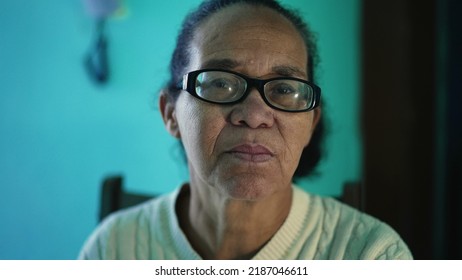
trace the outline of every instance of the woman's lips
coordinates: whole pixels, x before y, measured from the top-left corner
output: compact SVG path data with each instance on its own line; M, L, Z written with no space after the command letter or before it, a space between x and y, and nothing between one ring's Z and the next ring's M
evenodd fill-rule
M238 145L227 152L238 158L245 161L256 162L264 162L270 160L274 155L269 149L261 145L257 145L244 144L242 145Z

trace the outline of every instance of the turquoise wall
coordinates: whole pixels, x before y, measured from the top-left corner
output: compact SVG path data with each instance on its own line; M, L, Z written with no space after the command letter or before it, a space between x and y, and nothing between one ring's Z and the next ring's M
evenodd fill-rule
M128 187L133 191L155 193L166 193L186 179L186 173L174 141L165 131L155 104L155 96L165 79L169 59L180 23L185 13L199 2L195 0L170 1L128 0L124 2L127 10L124 17L112 19L108 26L112 72L110 83L105 86L96 86L88 78L82 67L83 55L89 46L93 25L83 8L81 1L35 1L18 0L4 2L0 13L0 259L72 259L76 257L81 245L97 223L100 181L106 174L123 173ZM358 127L359 88L359 0L287 1L283 3L300 8L319 35L320 54L322 59L320 81L331 122L331 133L327 143L328 155L320 169L322 176L301 182L306 189L323 194L338 194L344 181L360 179L361 161Z

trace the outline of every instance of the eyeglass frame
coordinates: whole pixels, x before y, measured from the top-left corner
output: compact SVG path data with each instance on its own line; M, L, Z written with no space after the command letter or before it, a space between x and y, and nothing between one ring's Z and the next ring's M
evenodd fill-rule
M221 69L207 68L189 72L184 75L181 85L179 88L187 92L193 96L203 101L210 103L224 105L230 105L242 102L250 93L253 88L257 89L265 103L270 107L277 110L293 113L306 112L313 110L319 106L321 101L321 88L315 84L299 78L291 77L277 77L266 79L262 79L252 78L243 74L229 70ZM230 73L242 78L246 81L246 89L242 96L236 100L228 102L219 102L206 99L198 95L195 89L197 77L202 73L207 72L213 72L211 71ZM313 101L311 106L302 110L289 110L278 107L270 103L264 92L264 86L268 83L275 80L288 80L301 82L309 86L313 89Z

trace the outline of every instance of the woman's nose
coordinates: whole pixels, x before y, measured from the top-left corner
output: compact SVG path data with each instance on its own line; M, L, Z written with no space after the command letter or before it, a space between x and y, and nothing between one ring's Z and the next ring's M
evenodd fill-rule
M251 128L268 128L273 126L274 122L274 110L266 104L259 92L254 88L245 99L241 102L233 106L230 116L230 122L235 125L240 126L247 126Z

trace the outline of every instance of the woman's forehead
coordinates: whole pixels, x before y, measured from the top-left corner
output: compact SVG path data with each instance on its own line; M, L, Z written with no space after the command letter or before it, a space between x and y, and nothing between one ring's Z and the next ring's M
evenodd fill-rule
M264 6L259 6L247 4L236 4L225 8L213 14L199 26L198 30L201 30L204 34L208 34L212 37L221 35L225 36L229 33L238 31L242 34L250 33L252 35L256 37L265 35L265 33L270 33L276 31L282 34L287 34L288 36L301 37L294 26L289 20L272 9ZM254 31L259 31L258 33Z
M196 30L192 47L192 63L199 67L208 67L208 61L219 61L226 66L222 68L234 68L228 64L244 64L254 62L266 63L271 61L277 64L291 66L306 73L307 52L305 42L290 21L276 12L266 7L243 5L236 5L226 8L213 15Z

